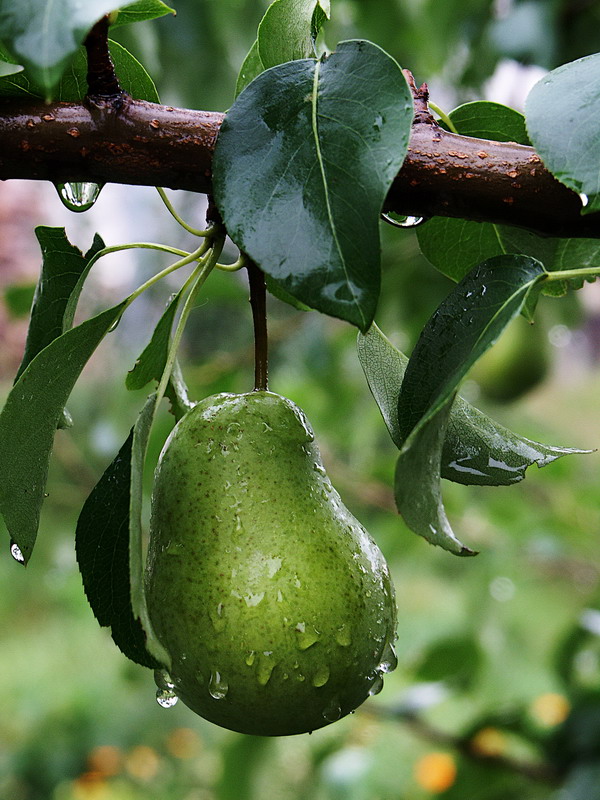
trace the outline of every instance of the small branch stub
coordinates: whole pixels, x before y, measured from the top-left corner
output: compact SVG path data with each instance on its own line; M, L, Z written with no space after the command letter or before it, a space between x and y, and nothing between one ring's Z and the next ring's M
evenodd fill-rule
M106 101L111 99L115 101L123 96L123 92L120 86L109 51L108 42L109 19L106 15L93 27L85 40L84 44L87 52L88 68L87 76L88 90L87 94L89 98Z

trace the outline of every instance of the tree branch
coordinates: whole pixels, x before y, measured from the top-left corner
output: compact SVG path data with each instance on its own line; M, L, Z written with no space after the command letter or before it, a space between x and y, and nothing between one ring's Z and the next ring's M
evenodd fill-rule
M122 94L122 105L95 103L83 104L3 101L0 105L0 179L19 178L39 180L155 185L204 193L211 193L211 159L223 114L169 107L137 100ZM416 216L444 216L519 226L547 236L600 238L600 213L582 216L579 196L558 182L544 167L533 148L511 143L502 143L451 134L439 127L427 113L416 113L407 158L386 199L385 210Z

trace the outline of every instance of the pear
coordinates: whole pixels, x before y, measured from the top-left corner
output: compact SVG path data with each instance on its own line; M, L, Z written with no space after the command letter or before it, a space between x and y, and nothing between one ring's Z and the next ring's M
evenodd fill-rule
M243 733L267 736L307 733L345 716L382 687L382 675L397 665L393 649L396 624L394 593L384 556L366 531L344 506L325 473L313 433L302 411L291 400L265 390L244 394L218 394L200 402L178 422L163 448L155 474L145 583L149 617L156 634L171 657L170 671L157 682L170 686L189 708L213 723Z

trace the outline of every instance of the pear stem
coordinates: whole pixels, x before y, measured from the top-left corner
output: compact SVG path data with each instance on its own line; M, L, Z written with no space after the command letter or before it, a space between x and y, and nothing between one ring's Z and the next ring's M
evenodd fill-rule
M266 286L264 274L255 263L248 260L246 265L248 272L248 276L250 291L250 302L252 310L254 331L255 355L255 368L254 391L268 391L268 347L266 301Z

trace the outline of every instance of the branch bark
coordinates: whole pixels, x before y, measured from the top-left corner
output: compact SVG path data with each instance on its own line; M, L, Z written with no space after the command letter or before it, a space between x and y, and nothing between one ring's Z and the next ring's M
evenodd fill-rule
M223 114L170 107L136 100L124 95L120 104L98 102L96 98L80 104L6 101L0 103L0 180L15 178L39 180L154 185L211 194L211 159ZM420 113L417 107L407 158L386 199L385 210L416 216L445 216L519 226L544 236L600 238L600 213L582 216L579 196L558 182L545 168L533 148L511 143L502 143L451 134L438 126L428 113Z

